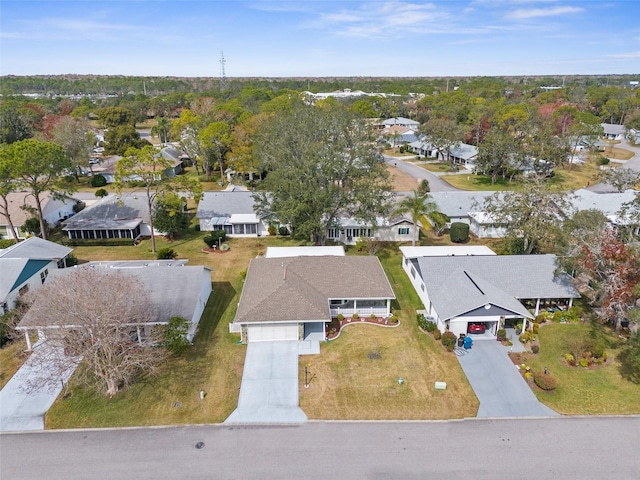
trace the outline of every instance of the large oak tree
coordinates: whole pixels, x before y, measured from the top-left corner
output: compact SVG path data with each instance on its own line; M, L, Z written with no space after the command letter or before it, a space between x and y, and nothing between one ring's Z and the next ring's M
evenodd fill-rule
M323 109L300 105L290 110L284 110L267 121L256 141L256 151L263 167L268 172L263 188L270 193L259 192L254 195L259 215L291 226L295 235L308 238L313 242L321 245L325 244L327 228L336 226L340 217L347 216L373 224L376 216L385 213L391 193L389 174L372 138L370 128L360 119L343 110Z

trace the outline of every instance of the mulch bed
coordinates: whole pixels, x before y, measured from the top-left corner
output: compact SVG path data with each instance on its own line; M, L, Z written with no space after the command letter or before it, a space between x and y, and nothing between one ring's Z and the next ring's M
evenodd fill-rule
M213 249L215 248L206 247L201 250L206 253L216 253L221 254L226 253L230 251L230 249L225 251L222 250L217 248Z
M335 317L326 329L329 332L330 328L335 327L336 331L333 333L328 333L327 337L330 340L334 339L338 337L340 333L342 328L350 324L364 323L377 325L387 327L395 327L399 326L399 322L393 323L388 322L388 320L382 317L377 317L373 319L367 316L368 317L361 317L357 319L345 318L340 323Z

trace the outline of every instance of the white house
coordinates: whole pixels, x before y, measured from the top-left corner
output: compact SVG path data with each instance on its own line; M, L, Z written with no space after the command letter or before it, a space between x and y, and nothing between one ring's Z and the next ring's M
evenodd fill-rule
M0 251L0 314L4 314L15 307L18 297L22 294L33 291L41 286L52 271L66 267L66 260L73 249L36 237L31 237L27 239Z
M350 218L342 217L338 219L333 227L327 229L327 239L342 243L346 245L354 245L361 239L372 238L383 241L392 241L397 242L410 241L416 237L416 233L417 227L410 218L404 215L400 215L390 219L381 217L377 217L375 227L370 223Z
M622 140L624 136L624 125L612 124L602 123L601 125L603 129L604 137L609 140Z
M391 301L396 297L377 256L347 256L337 255L309 256L301 252L290 252L294 255L302 253L302 256L283 257L279 255L255 258L250 263L234 321L230 325L230 332L240 333L243 342L258 342L282 340L303 340L312 337L324 339L326 335L326 324L339 314L347 316L357 313L362 316L374 315L388 317L391 313Z
M243 190L234 190L204 192L197 208L196 216L199 220L201 231L224 230L229 237L258 237L268 235L268 223L259 218L255 212L255 202L250 191Z
M27 238L28 234L22 228L26 220L36 215L32 212L36 207L35 199L29 191L10 192L7 197L7 209L14 227L20 239ZM54 227L74 214L74 207L78 202L78 200L68 197L61 198L55 197L49 193L46 193L41 196L42 200L43 218L48 224ZM0 209L0 238L5 239L13 239L8 220L4 213L4 209Z
M131 323L132 330L136 332L138 341L143 341L149 334L153 325L166 325L171 317L179 316L189 320L189 328L186 336L188 340L192 341L212 290L211 283L211 269L204 266L187 266L185 261L136 261L92 262L73 268L56 271L55 275L63 275L72 289L74 273L81 269L90 268L116 270L124 275L131 275L141 282L148 293L157 316L149 323ZM27 312L16 328L24 332L28 348L31 349L28 332L38 332L39 338L46 337L47 329L53 328L46 318L39 318ZM43 301L40 297L36 297L35 302ZM90 301L100 301L100 299L90 299Z
M557 263L555 255L496 255L489 249L463 247L446 247L431 251L431 247L399 247L403 254L403 268L423 303L427 317L437 325L441 332L450 331L457 335L468 334L469 323L485 323L487 338L495 338L497 330L510 323L523 323L525 328L529 320L533 318L546 306L557 305L561 308L569 308L579 295L568 276L556 274Z

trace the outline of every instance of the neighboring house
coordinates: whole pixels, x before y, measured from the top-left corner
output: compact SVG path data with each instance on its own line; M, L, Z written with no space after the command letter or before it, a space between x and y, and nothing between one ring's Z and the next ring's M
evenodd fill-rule
M57 269L66 267L66 260L73 249L36 237L31 237L27 239L0 251L0 314L4 314L15 307L18 297L28 291L33 291L43 284L50 272Z
M450 218L450 222L460 222L470 224L470 213L481 211L485 199L496 193L489 191L448 191L446 192L431 192L430 195L437 206L439 211L445 214Z
M233 189L226 191L204 192L197 208L196 216L199 220L200 231L224 230L230 237L256 237L268 235L268 223L258 217L254 209L255 203L251 192Z
M640 129L630 128L627 133L627 139L631 145L639 145L640 143Z
M240 333L243 342L258 342L282 340L302 341L312 335L326 336L326 324L339 314L349 317L357 312L360 316L374 315L388 318L391 314L391 303L395 295L377 257L373 256L331 256L258 257L250 262L235 319L230 325L230 332Z
M164 172L165 176L171 178L182 173L184 169L183 164L185 157L184 153L172 146L167 146L161 150L159 154L166 160L172 163Z
M495 338L497 330L509 324L522 324L526 330L528 321L534 318L545 307L570 308L574 299L580 296L567 275L557 274L557 260L555 255L496 255L490 250L482 252L470 250L466 247L446 247L434 252L428 250L435 247L399 247L403 254L403 267L425 307L426 316L435 323L441 332L450 331L457 336L468 333L469 323L485 323L487 337Z
M613 227L623 227L627 228L631 227L632 234L636 235L640 234L640 225L619 215L623 206L633 201L639 193L637 191L630 189L623 192L603 193L598 193L585 189L579 189L574 192L574 196L570 198L572 205L573 212L594 209L603 213L607 218Z
M624 136L624 125L602 123L601 125L603 129L604 133L604 137L609 140L622 140Z
M386 128L380 132L382 139L390 143L394 147L400 145L409 144L413 142L417 141L417 132L413 129L402 126L391 126Z
M400 215L390 219L377 217L375 227L369 223L350 218L340 218L336 220L337 226L327 229L327 239L342 243L348 245L355 245L361 239L368 238L372 238L383 241L393 241L395 242L410 241L416 237L416 226L408 216Z
M140 281L149 295L151 303L157 315L153 322L139 324L131 322L132 333L140 343L148 336L154 325L166 325L171 317L179 316L189 320L189 329L186 335L188 340L192 341L206 304L212 291L211 284L211 269L204 266L185 266L186 261L165 260L167 261L138 261L92 262L73 268L51 272L56 276L63 275L72 289L74 274L80 268L96 268L115 269ZM37 331L39 338L46 338L47 329L60 327L50 325L46 318L36 318L27 312L16 329L24 332L28 348L32 349L28 333ZM46 301L36 295L35 302ZM99 299L89 299L89 301L99 301ZM62 328L72 328L71 324Z
M36 209L36 205L34 197L27 191L11 192L7 197L9 205L9 214L14 227L20 239L27 238L28 234L21 228L29 218L36 216L36 212L33 213L29 210ZM54 227L74 214L74 208L78 201L69 197L57 198L49 193L44 193L42 197L43 218L50 225ZM10 230L8 220L3 213L0 216L0 238L5 239L12 239L14 238Z
M403 117L395 117L386 119L379 124L381 129L389 128L395 126L403 127L414 130L417 130L420 125L420 122L410 119Z
M63 232L72 240L93 239L129 238L134 241L143 236L151 236L150 221L146 193L129 192L118 195L110 195L101 199L64 222Z
M437 149L434 148L430 143L419 139L408 144L409 149L418 155L429 158L436 158L438 153Z
M449 152L450 161L454 164L461 165L468 170L473 170L478 154L478 149L476 146L462 143L457 146L452 147ZM446 156L445 158L442 160L446 160Z

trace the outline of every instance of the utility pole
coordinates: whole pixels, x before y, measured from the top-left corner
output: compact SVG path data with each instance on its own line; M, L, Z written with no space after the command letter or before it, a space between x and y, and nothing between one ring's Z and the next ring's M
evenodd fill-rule
M225 68L226 61L224 57L223 51L221 51L220 58L220 82L221 90L225 90L227 87Z

